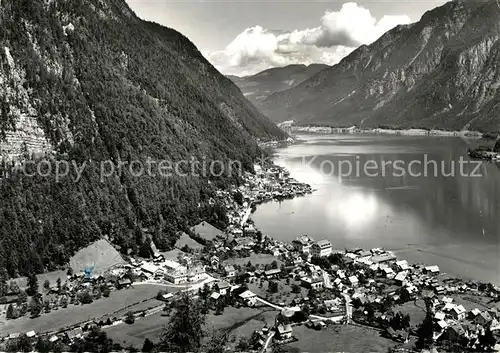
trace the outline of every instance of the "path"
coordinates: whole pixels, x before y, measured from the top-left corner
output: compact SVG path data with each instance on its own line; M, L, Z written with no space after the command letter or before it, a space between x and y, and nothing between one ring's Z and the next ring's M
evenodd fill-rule
M267 350L267 348L275 334L275 331L271 331L263 347L262 352L263 353Z

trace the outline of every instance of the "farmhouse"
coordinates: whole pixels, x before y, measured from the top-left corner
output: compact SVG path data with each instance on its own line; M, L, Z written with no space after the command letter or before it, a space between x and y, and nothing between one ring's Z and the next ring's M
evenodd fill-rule
M220 281L214 285L214 288L222 295L224 295L229 291L230 287L229 283L228 283L224 281Z
M276 278L281 272L281 270L279 269L270 269L272 270L265 271L264 274L266 277L267 278Z
M438 266L434 265L435 266L428 266L424 268L424 272L426 273L435 274L439 274L440 270Z
M225 276L230 277L235 277L236 275L236 270L234 266L232 265L226 265L224 268L224 272Z
M246 305L250 306L254 306L256 302L256 294L248 290L246 290L246 291L240 294L239 293L239 297Z
M78 327L74 329L66 332L66 336L68 340L72 342L76 339L81 339L83 336L83 331L81 327Z
M307 288L318 289L323 287L323 280L318 277L303 277L305 278L301 278L301 285Z
M491 322L492 320L492 319L488 312L484 311L486 312L482 312L476 316L473 320L474 323L479 325L483 326Z
M288 339L290 339L292 336L292 328L290 324L284 325L280 324L277 329L278 337L278 338L283 340Z

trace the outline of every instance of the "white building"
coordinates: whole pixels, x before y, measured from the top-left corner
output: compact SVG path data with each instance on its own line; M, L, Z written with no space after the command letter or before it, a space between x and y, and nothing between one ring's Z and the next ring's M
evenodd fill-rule
M327 240L321 240L311 246L311 253L313 257L325 257L329 256L332 252L332 247L331 243Z

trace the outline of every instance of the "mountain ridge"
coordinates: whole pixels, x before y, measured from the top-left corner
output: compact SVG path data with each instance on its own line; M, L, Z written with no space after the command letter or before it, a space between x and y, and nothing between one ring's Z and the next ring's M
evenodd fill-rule
M500 97L496 90L500 69L497 64L499 40L500 9L493 2L456 0L425 13L419 21L413 24L398 26L369 46L362 46L331 68L323 70L289 90L273 94L257 105L261 111L275 121L294 120L300 124L321 123L339 126L357 125L363 127L391 126L397 128L419 127L458 130L471 128L484 131L500 129L500 119L491 116L500 108L497 103Z
M323 64L312 64L308 65L300 64L294 64L281 67L271 68L260 72L254 75L245 76L241 77L229 75L228 77L239 87L246 98L256 105L273 93L284 91L300 83L325 68L330 66Z

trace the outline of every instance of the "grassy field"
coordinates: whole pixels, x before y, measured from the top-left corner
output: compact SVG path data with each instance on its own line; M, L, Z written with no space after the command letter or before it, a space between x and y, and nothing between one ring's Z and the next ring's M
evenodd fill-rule
M281 266L282 262L272 255L270 254L261 254L251 253L250 257L228 259L228 260L224 262L224 265L228 264L244 266L250 261L254 266L258 264L263 266L266 264L270 264L274 261L276 260L278 264L278 268Z
M264 310L245 307L239 308L227 307L224 311L223 315L214 315L213 312L207 315L206 320L206 329L209 333L212 330L230 330L230 335L250 337L255 329L260 329L264 326L266 322L271 326L277 313L276 311L262 312ZM137 348L141 348L146 337L156 343L160 337L164 327L169 321L168 317L161 316L161 312L144 318L138 318L134 324L130 325L123 324L105 329L109 337L115 341L125 346L131 345Z
M290 278L290 285L286 284L286 280L282 279L277 279L272 281L278 282L278 293L272 293L268 292L268 287L269 283L266 279L263 283L262 289L260 286L260 281L253 282L248 284L249 289L259 296L263 298L269 296L269 300L276 303L284 302L285 304L289 305L293 299L298 299L307 296L308 290L301 287L301 293L292 293L292 288L290 287L294 284L300 285L300 281L296 281Z
M48 279L52 286L53 285L55 284L58 278L60 278L63 284L67 279L68 278L67 274L67 271L59 270L60 271L55 271L49 272L42 274L37 275L39 286L41 288L42 288L45 281ZM27 277L20 277L13 280L14 281L18 284L21 289L23 289L27 288Z
M103 298L86 305L71 305L65 309L60 309L33 319L25 317L0 323L0 332L3 336L12 333L21 333L33 330L37 332L55 331L71 325L101 317L105 315L112 314L118 316L117 314L130 311L135 311L134 307L123 309L137 303L139 309L144 309L158 304L156 300L150 300L146 305L143 301L154 298L159 290L165 290L165 287L154 285L142 285L133 288L112 292L110 298Z
M80 272L87 266L94 266L94 273L100 273L116 265L126 263L116 249L105 239L101 239L86 247L77 252L70 260L70 266L75 273Z
M424 319L426 315L426 306L424 300L416 300L416 304L412 301L406 303L402 305L398 305L393 308L393 311L396 313L400 311L404 314L409 314L410 318L411 326L417 328Z
M214 239L219 235L224 233L220 230L216 228L207 222L204 221L199 224L191 229L193 233L198 235L202 238L208 240L212 240Z
M163 328L169 321L168 317L162 316L161 313L157 313L144 318L138 318L134 324L129 325L127 324L123 324L106 328L104 328L109 338L113 339L113 341L126 347L131 345L139 349L142 348L145 338L149 338L153 341L157 341L161 335Z
M291 352L307 352L311 353L318 352L380 352L385 353L392 347L398 346L398 343L392 341L382 337L377 331L361 327L353 326L332 326L326 329L318 331L306 328L305 326L295 326L293 329L293 335L298 341L282 347Z
M204 246L199 243L193 239L189 237L189 235L185 233L182 233L175 245L176 248L181 249L185 246L187 245L188 246L192 249L197 250L202 249Z

